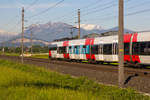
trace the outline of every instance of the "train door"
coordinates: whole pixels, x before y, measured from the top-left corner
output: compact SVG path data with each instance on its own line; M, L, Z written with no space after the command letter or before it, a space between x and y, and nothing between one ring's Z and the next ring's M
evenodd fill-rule
M71 58L74 59L75 59L75 47L73 46L71 46L72 50Z
M103 44L100 44L99 47L99 60L102 61L104 60L103 53Z
M69 46L66 46L65 58L67 59L71 58L69 56Z
M75 59L79 59L80 58L79 51L79 46L75 46L74 49L74 55Z
M84 59L84 46L82 45L80 45L80 59Z
M116 41L113 41L112 47L112 51L113 61L116 61L114 62L118 61L118 45Z
M86 45L86 49L85 47L86 51L85 49L86 53L85 51L86 56L86 59L89 60L90 60L90 45Z

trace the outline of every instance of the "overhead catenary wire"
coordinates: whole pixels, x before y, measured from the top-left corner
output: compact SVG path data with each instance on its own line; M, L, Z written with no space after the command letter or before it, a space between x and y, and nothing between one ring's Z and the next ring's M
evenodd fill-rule
M79 8L80 9L83 11L83 10L87 10L87 8L90 8L100 3L101 5L101 1L104 1L102 0L96 0L98 1L91 3L93 4L90 3L89 5Z
M38 13L28 17L26 18L30 18L29 19L40 15L47 12L48 11L56 7L60 4L64 2L64 0L62 0L58 2L50 7L49 7L46 9L40 12L38 12Z
M105 4L102 5L103 8L99 9L101 7L96 7L92 9L89 10L92 10L84 14L81 15L84 16L95 13L97 13L101 11L103 11L110 8L114 7L118 5L118 1L117 3L113 1L109 2ZM126 0L125 3L127 3L133 0ZM98 9L97 10L97 8L98 8Z
M7 26L11 23L18 17L20 16L18 15L17 15L13 17L8 21L9 22L3 25L3 26ZM30 9L31 7L37 3L37 1L38 1L40 0L36 0L30 4L26 9ZM16 1L16 2L22 5L25 5L23 4L17 0ZM15 26L19 24L17 24L13 26L17 27ZM12 27L11 29L13 29Z
M28 8L24 8L27 10L33 7L39 0L36 0L33 2L28 6L26 7Z
M64 20L67 19L67 20L71 20L78 17L75 17L76 16L77 9L69 12L65 14L63 16L60 16L54 19L61 19L61 20ZM103 0L98 0L96 2L94 2L92 4L91 3L83 7L77 8L81 10L83 10L86 9L87 10L87 8L90 8L92 7L95 6L94 4L98 4L99 2ZM73 15L74 17L72 17ZM74 15L75 15L75 16ZM71 16L71 17L70 17ZM68 18L69 17L69 18Z
M71 17L67 18L66 16L61 16L64 18L59 17L63 20L72 20L76 18L77 18L76 14L74 17ZM101 7L108 6L106 5L110 4L114 2L114 0L110 2L108 2L106 3L101 6ZM90 8L90 10L93 10L97 8L95 6L94 8ZM86 6L85 7L81 7L82 9L81 10L89 6ZM103 0L98 0L97 2L94 3L98 3L98 1L100 1L99 2ZM82 16L81 17L85 16L83 15L85 14L81 14ZM90 7L94 7L92 6L90 6ZM75 12L78 10L74 11ZM68 15L70 16L70 14ZM84 12L83 11L83 13L84 13ZM76 16L76 17L75 18L75 16Z
M125 17L132 16L143 13L150 12L150 8L146 9L145 9L138 11L136 11L124 14ZM110 16L97 19L96 20L94 19L81 20L81 22L85 21L84 22L92 20L90 21L94 22L93 21L103 20L108 21L108 20L117 19L119 17L115 15L114 16Z
M85 10L87 11L83 11L81 8L82 13L83 12L89 11L88 12L91 10L91 11L97 9L104 7L110 4L113 4L114 2L114 0L112 0L112 1L104 3L105 4L100 3L99 5L92 7L88 9Z
M85 22L91 20L92 21L96 20L94 21L101 20L108 20L113 19L119 17L117 15L113 15L111 13L108 13L104 16L102 16L102 15L97 18L99 19L95 20L95 18L91 19L81 20L81 22ZM86 14L82 15L82 17L83 17L92 13L101 12L104 12L104 10L108 9L115 6L115 5L119 5L115 3L113 4L112 5L113 1L110 2L106 4L110 4L110 5L98 10L92 11ZM126 0L125 3L127 3L133 0ZM110 16L108 15L112 15L112 16ZM102 14L103 13L101 13L101 14ZM100 17L101 17L101 18L100 19Z
M129 9L134 9L140 7L142 6L140 5L144 5L144 6L148 4L150 4L149 0L147 3L147 1L139 4L137 4L126 8Z

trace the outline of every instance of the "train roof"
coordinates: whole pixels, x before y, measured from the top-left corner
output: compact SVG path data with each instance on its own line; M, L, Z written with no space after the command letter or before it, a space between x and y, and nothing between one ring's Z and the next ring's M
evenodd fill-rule
M112 40L114 42L118 42L118 35L112 35L110 36L98 37L94 38L94 44L95 44L104 43L102 44L108 43L112 43ZM137 41L150 41L150 32L139 32L137 36ZM91 39L89 38L84 38L86 39L81 39L67 40L68 42L69 40L69 44L74 45L84 45L85 44L85 40L87 39ZM56 42L52 42L51 44L57 44L57 46L62 46L64 42L65 41L60 41ZM125 35L133 34L135 33L129 33Z

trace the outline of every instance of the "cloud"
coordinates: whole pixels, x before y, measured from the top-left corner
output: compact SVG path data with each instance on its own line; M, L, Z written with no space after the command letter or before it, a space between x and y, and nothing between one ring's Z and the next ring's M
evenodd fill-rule
M3 30L0 30L0 35L18 35L18 33L14 32L7 32Z

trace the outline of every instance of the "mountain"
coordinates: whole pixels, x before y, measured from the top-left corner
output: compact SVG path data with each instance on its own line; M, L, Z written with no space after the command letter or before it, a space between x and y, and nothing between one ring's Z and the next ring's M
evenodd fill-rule
M7 32L3 30L0 30L0 42L9 40L10 36L11 38L17 36L19 34L11 32Z
M89 31L92 30L103 30L103 28L97 25L91 24L81 24L80 26L82 29L89 30ZM77 25L76 27L78 27Z
M5 44L3 45L8 46L10 47L13 46L18 47L16 46L21 46L22 38L20 37L16 37L12 39L5 42L4 41ZM37 39L33 38L35 39L32 39L32 44L34 45L47 46L49 45L49 42ZM26 46L30 46L31 44L31 39L27 37L24 37L24 45ZM1 46L4 44L0 43L0 47Z
M84 36L83 38L89 38L100 37L113 35L117 35L118 33L118 29L120 28L117 27L116 27L109 29L105 30L101 33L100 34L96 33L92 33ZM127 33L133 33L135 31L130 30L125 28L124 31L125 35Z
M74 26L65 23L59 22L54 23L50 22L49 22L45 24L43 24L33 25L29 26L25 32L25 36L28 37L30 36L31 30L32 32L34 37L42 40L51 41L58 39L69 37L70 38L72 37L70 33L71 32L71 28ZM102 33L104 30L101 28L97 26L91 25L81 25L81 37L84 37L82 36L87 35L91 33ZM73 36L76 36L78 33L78 29L73 29Z
M76 28L72 28L73 26L69 24L61 22L57 22L53 23L51 22L49 22L45 24L33 24L28 27L25 31L25 32L24 36L29 39L30 37L31 31L32 33L33 39L37 40L46 41L50 41L48 42L52 41L57 40L64 38L71 38L72 36L71 32L71 27L72 29L73 33L73 37L76 37L78 34L78 29ZM109 29L103 29L101 26L89 24L81 24L81 28L80 33L81 33L81 37L96 37L100 35L98 34L105 33L111 31L118 31L118 27L116 27ZM17 37L17 38L21 37L21 34L17 35L13 33L13 35L11 32L11 34L4 31L0 30L0 38L1 42L3 40L4 42L4 38L9 37L7 36L12 37ZM126 29L125 28L125 32L133 32L133 31ZM40 42L40 43L44 44L41 42ZM9 34L11 35L8 35ZM6 42L6 39L5 40ZM39 44L39 41L38 42Z
M110 29L106 29L108 30L105 32L114 31L118 31L119 27L114 27ZM124 33L131 33L135 31L130 30L125 28L124 31Z

